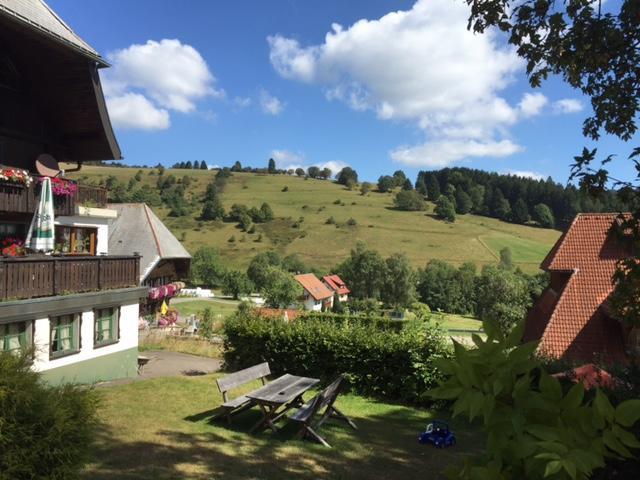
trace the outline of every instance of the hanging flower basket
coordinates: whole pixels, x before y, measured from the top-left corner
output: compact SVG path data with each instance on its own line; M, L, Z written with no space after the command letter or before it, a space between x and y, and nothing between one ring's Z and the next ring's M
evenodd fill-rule
M33 181L33 179L26 170L16 168L8 167L0 167L0 183L7 185L14 186L22 186L29 187Z
M75 182L61 178L55 177L51 179L52 192L54 196L59 197L70 197L74 196L77 191L77 185ZM44 178L44 177L38 179L41 184Z
M26 252L24 246L24 241L18 238L12 237L4 237L0 242L0 250L3 256L9 257L13 257L24 256Z

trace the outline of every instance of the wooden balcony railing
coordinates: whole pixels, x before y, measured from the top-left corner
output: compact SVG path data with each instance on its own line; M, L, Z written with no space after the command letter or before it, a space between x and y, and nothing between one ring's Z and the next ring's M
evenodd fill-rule
M21 213L33 213L39 200L40 185L36 178L30 187L26 187L21 185L5 184L0 184L0 212ZM81 205L85 204L89 206L104 207L107 202L107 190L103 188L83 185L78 184L78 188L73 196L54 196L54 214L67 216L75 214L76 205Z
M140 256L71 256L59 257L34 255L24 257L0 258L0 300L22 299L121 288L134 287L139 285Z

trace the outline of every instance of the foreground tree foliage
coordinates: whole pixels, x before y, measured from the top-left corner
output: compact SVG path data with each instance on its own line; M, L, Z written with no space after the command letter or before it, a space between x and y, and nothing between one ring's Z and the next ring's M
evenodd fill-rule
M537 343L520 344L525 322L520 323L508 336L503 335L497 325L488 321L483 323L487 340L473 334L475 348L467 349L454 340L455 358L437 361L438 368L449 378L429 393L431 399L452 400L453 416L464 415L470 420L480 417L487 435L486 452L483 457L451 469L449 478L466 479L535 479L580 480L587 479L596 468L604 466L606 458L617 457L632 458L631 449L640 448L640 442L627 428L632 427L640 418L640 400L627 400L614 407L602 391L596 389L595 394L586 394L581 382L564 391L559 381L547 373L534 354Z
M472 9L468 27L479 34L494 26L509 34L509 42L517 48L517 53L525 60L531 85L537 87L550 75L559 75L570 85L591 99L592 113L583 123L583 135L589 140L598 141L604 132L626 141L631 140L637 131L637 122L640 106L640 2L636 0L622 0L618 2L583 0L567 0L561 3L553 0L520 1L508 0L466 0ZM636 146L626 157L634 164L637 174L635 182L621 181L610 176L606 166L616 155L611 153L599 158L597 148L584 148L574 158L571 178L578 180L583 191L590 193L596 199L609 196L608 187L612 184L619 199L633 214L620 216L619 234L637 250L640 240L640 147ZM618 271L613 280L615 285L613 304L620 319L633 326L640 325L640 310L636 306L640 297L640 264L637 254L619 263ZM593 166L600 159L601 166Z
M41 379L39 374L30 369L30 354L17 355L0 352L0 480L32 479L37 480L66 480L79 478L80 469L89 461L97 425L97 396L93 390L75 385L67 385L56 387L47 386Z

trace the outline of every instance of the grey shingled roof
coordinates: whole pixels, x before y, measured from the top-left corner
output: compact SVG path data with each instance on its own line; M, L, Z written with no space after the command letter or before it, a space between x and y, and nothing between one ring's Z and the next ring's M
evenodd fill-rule
M190 255L177 239L146 204L135 203L126 203L122 204L109 204L107 208L118 211L118 217L110 221L109 230L109 255L130 255L137 252L142 256L140 265L141 281L145 280L148 275L160 260L169 259L191 259Z
M98 52L94 49L74 32L43 0L0 0L0 14L6 15L67 45L91 57L103 65L108 65L100 56Z

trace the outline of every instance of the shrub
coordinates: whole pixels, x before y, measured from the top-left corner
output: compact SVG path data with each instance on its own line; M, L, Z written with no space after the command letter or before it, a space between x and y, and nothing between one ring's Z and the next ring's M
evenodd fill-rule
M273 372L277 374L288 372L320 378L325 381L330 381L340 374L345 374L354 390L362 394L398 401L422 403L424 391L435 385L441 374L434 364L435 359L449 356L449 352L443 334L439 329L415 322L398 332L380 327L373 322L339 315L312 315L300 318L293 322L285 322L280 319L264 319L251 312L245 315L236 315L225 321L225 360L231 368L244 368L267 360Z
M200 313L200 321L198 331L198 335L203 338L209 340L214 336L215 330L214 325L215 323L213 310L209 306Z
M468 350L456 342L454 358L437 364L449 378L429 394L435 399L453 400L453 415L462 414L472 420L481 416L487 438L485 454L474 463L467 463L456 472L451 472L451 478L469 479L484 478L519 478L588 479L596 468L604 466L606 459L617 456L629 458L633 456L629 449L640 447L635 435L627 430L640 420L640 399L628 400L614 407L600 389L586 395L581 382L564 391L559 381L550 375L533 356L537 342L521 343L525 322L521 322L506 338L495 323L485 322L486 341L473 335L474 348Z
M94 390L76 385L48 386L41 379L39 374L31 370L30 354L16 355L0 352L0 479L74 479L79 477L80 470L90 459L97 426L96 412L98 400Z
M339 205L343 202L342 201L341 199L336 199L333 203L333 204L338 205Z
M228 240L229 243L234 243L236 242L236 238L235 235L232 235Z
M328 218L325 222L327 224L335 224L336 222L335 218L332 216Z
M401 210L408 211L420 211L425 209L425 203L422 195L414 190L402 190L397 193L394 202L397 208Z
M288 186L284 186L281 191L283 192L287 192L289 191L289 187Z
M357 225L357 221L353 218L349 218L347 221L347 225L351 226L355 226Z

